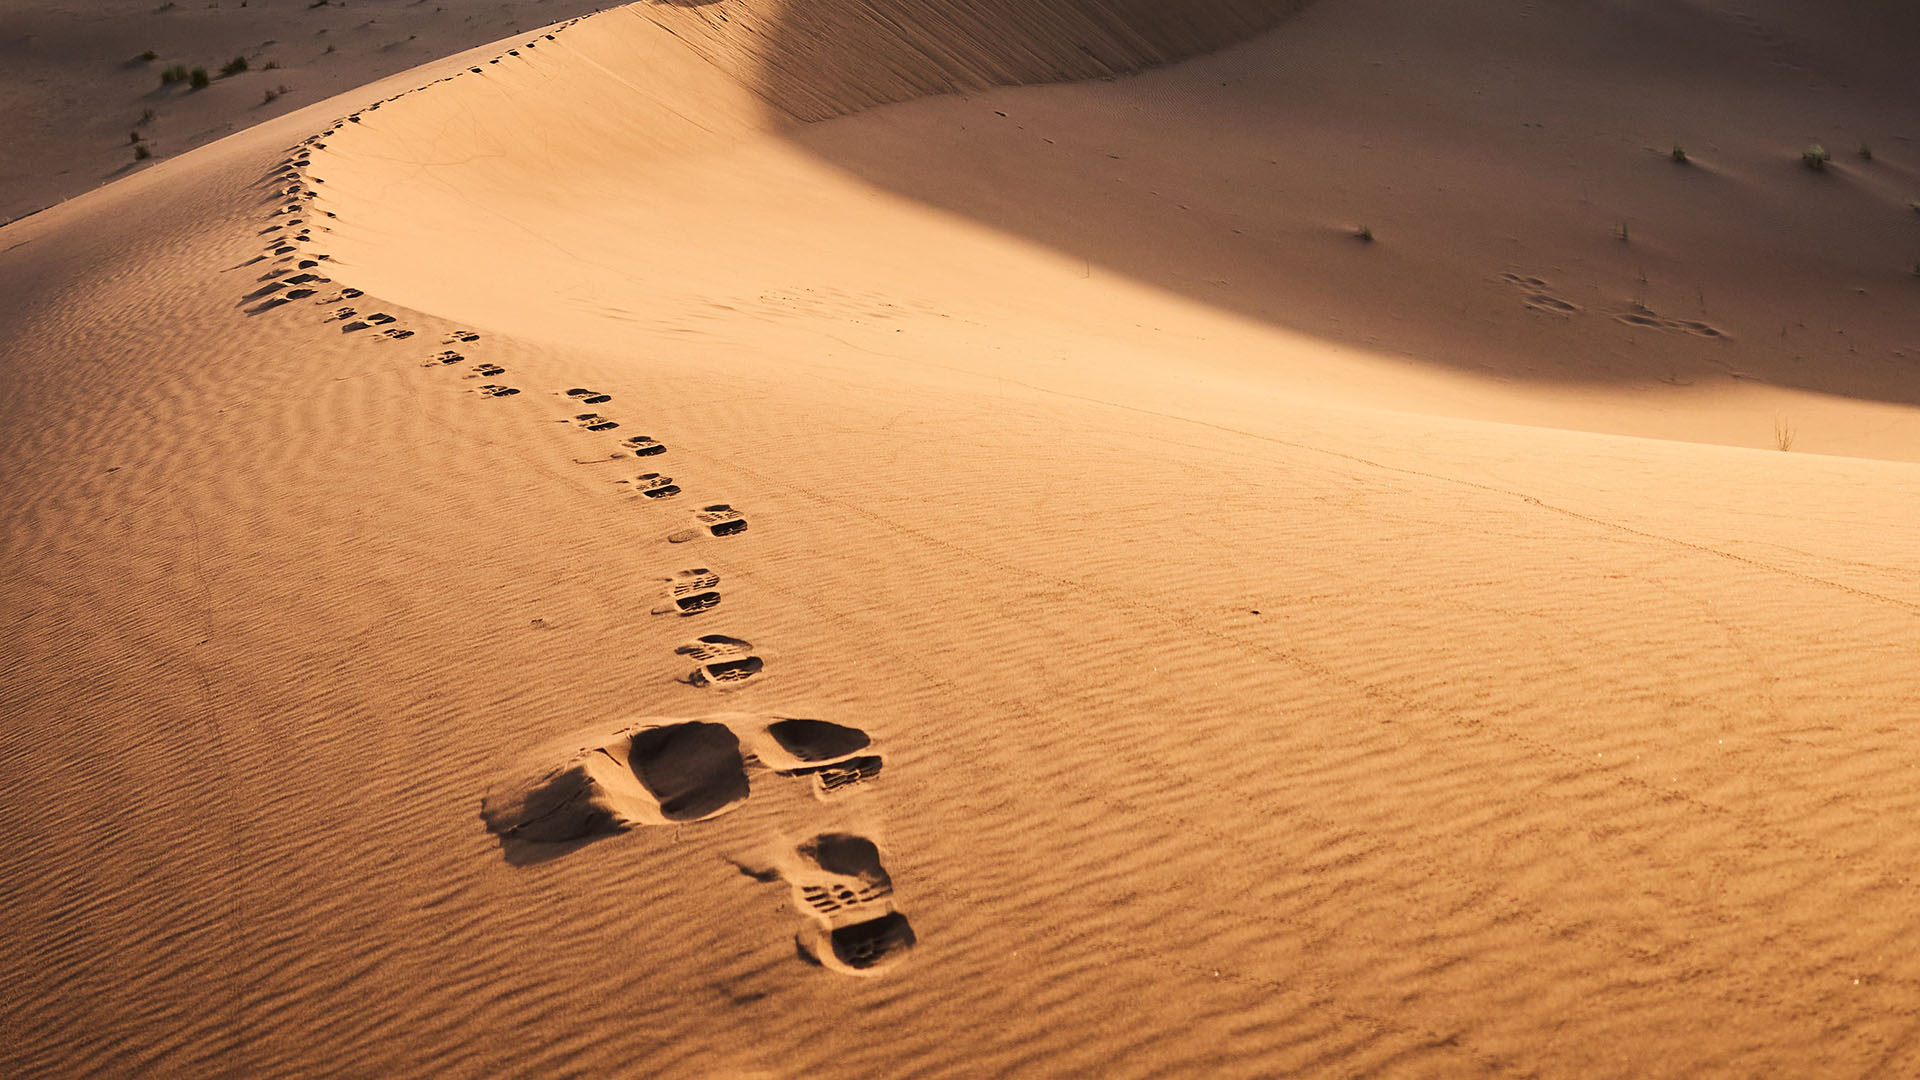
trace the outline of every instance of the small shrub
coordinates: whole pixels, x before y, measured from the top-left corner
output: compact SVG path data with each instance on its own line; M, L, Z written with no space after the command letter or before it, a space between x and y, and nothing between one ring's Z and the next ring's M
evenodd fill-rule
M195 90L203 89L210 85L210 78L205 68L196 67L190 72L189 79L190 87Z
M136 160L146 160L152 156L152 151L146 144L136 144L134 148L134 156Z
M334 44L329 44L323 52L330 54L336 51Z
M1817 171L1824 170L1831 159L1831 154L1821 144L1815 143L1809 145L1802 153L1802 161L1809 168Z
M1783 418L1776 417L1775 426L1775 439L1777 449L1783 452L1789 451L1794 443L1796 432Z
M140 54L138 59L144 62L151 62L157 59L158 55L156 51L149 49Z
M1374 240L1374 236L1370 227L1364 225L1357 228L1354 233L1355 238L1359 240L1363 243L1372 243Z
M1630 241L1629 228L1627 222L1619 222L1615 228L1614 233L1618 241L1625 243Z
M1873 152L1870 145L1863 143L1858 148L1857 153L1861 160L1869 162L1873 161Z
M1920 214L1920 200L1916 200L1909 203L1910 208L1917 214Z
M262 70L277 70L280 66L277 61L269 60L263 66Z
M1680 164L1684 164L1688 163L1688 155L1685 149L1677 143L1672 148L1670 152L1671 159L1675 162Z
M188 71L184 65L175 64L164 69L161 75L161 81L163 86L187 81L189 77Z
M263 104L271 104L279 97L288 93L290 88L284 85L279 85L266 91L263 100Z
M141 142L143 138L142 134L136 130L131 132L130 133L130 143L137 144Z
M237 56L221 67L221 77L230 77L248 70L249 64L245 56Z

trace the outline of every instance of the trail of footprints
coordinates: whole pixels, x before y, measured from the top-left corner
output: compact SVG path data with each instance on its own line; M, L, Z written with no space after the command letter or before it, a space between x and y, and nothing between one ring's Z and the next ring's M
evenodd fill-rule
M1638 300L1609 315L1614 321L1633 326L1706 338L1720 338L1724 336L1722 331L1702 321L1672 319L1661 315ZM1523 306L1530 310L1554 316L1570 317L1584 313L1581 307L1552 293L1550 284L1542 278L1507 271L1500 274L1499 279L1523 293Z
M740 806L750 797L756 775L807 784L821 800L868 788L886 762L863 730L819 719L730 713L698 719L670 719L640 724L543 771L495 790L483 801L482 818L505 846L562 844L638 826L702 822ZM333 281L330 256L313 248L336 215L325 207L313 155L382 106L430 84L369 105L300 142L261 182L270 211L260 234L264 248L245 265L268 264L242 305L251 316L298 302L312 303L340 333L383 346L418 336L399 316L374 309L363 291ZM843 973L874 973L892 965L916 943L911 924L895 905L892 881L874 841L845 831L816 831L808 840L785 846L770 868L742 870L758 881L786 881L795 907L809 922L797 941L803 957ZM677 647L678 681L701 696L758 688L768 667L763 651L744 638L707 632ZM672 545L739 537L750 529L745 511L720 501L676 512L684 488L664 471L644 471L618 479L644 505L663 504L680 519L661 539ZM600 407L615 404L614 394L576 385L554 393L569 409L557 422L615 441L607 460L663 457L670 448L652 435L632 434ZM723 603L721 574L705 566L677 569L653 580L651 614L682 619L707 616ZM478 332L457 329L443 337L421 366L461 371L474 393L491 399L521 396L505 366L461 351L482 341ZM522 46L528 50L557 39L551 32ZM485 73L476 65L449 78ZM522 55L514 48L488 64Z

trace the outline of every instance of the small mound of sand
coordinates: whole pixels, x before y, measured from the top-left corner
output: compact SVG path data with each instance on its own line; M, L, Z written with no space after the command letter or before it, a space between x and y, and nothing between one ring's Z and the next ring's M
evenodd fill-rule
M577 750L560 765L501 784L483 799L482 816L489 830L504 837L542 843L555 843L623 830L638 825L700 821L717 815L745 801L750 789L737 737L723 724L690 721L631 728L604 745Z

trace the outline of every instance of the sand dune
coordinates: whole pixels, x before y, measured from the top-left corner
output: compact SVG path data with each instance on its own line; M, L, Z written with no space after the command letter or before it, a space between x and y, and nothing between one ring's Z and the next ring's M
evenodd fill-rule
M1273 1076L1898 1076L1920 1067L1913 1022L1920 583L1911 291L1895 267L1913 116L1890 40L1862 45L1852 87L1769 88L1731 25L1824 79L1873 4L1817 19L1764 3L1735 25L1716 6L1458 6L1443 20L1367 0L1325 0L1239 47L1129 79L982 89L1173 58L1269 25L1287 7L1206 6L1177 26L1127 4L1048 8L855 3L788 8L729 2L630 7L504 39L220 140L0 229L0 499L1 810L15 827L0 856L6 1075ZM1840 155L1818 179L1793 156L1836 102L1879 124L1873 161ZM1736 126L1679 167L1645 127L1659 110ZM1551 149L1516 150L1512 116L1552 104ZM1624 249L1650 253L1646 302L1623 298ZM1805 120L1739 116L1738 101L1800 102ZM861 33L829 56L800 48L820 25ZM1398 175L1401 217L1358 218ZM1777 345L1776 319L1844 347ZM1114 34L1075 60L1076 25ZM1288 156L1306 137L1366 143ZM1603 230L1631 202L1629 240Z

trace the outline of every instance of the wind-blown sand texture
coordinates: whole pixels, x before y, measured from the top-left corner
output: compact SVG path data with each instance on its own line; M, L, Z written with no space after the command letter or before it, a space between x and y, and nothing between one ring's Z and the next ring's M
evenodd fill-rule
M11 829L0 854L0 1075L1901 1077L1920 1071L1920 287L1913 17L1872 4L1414 5L1365 0L1273 5L1017 4L636 5L519 34L272 119L0 229L1 810ZM1252 35L1240 45L1130 77L1118 74Z

